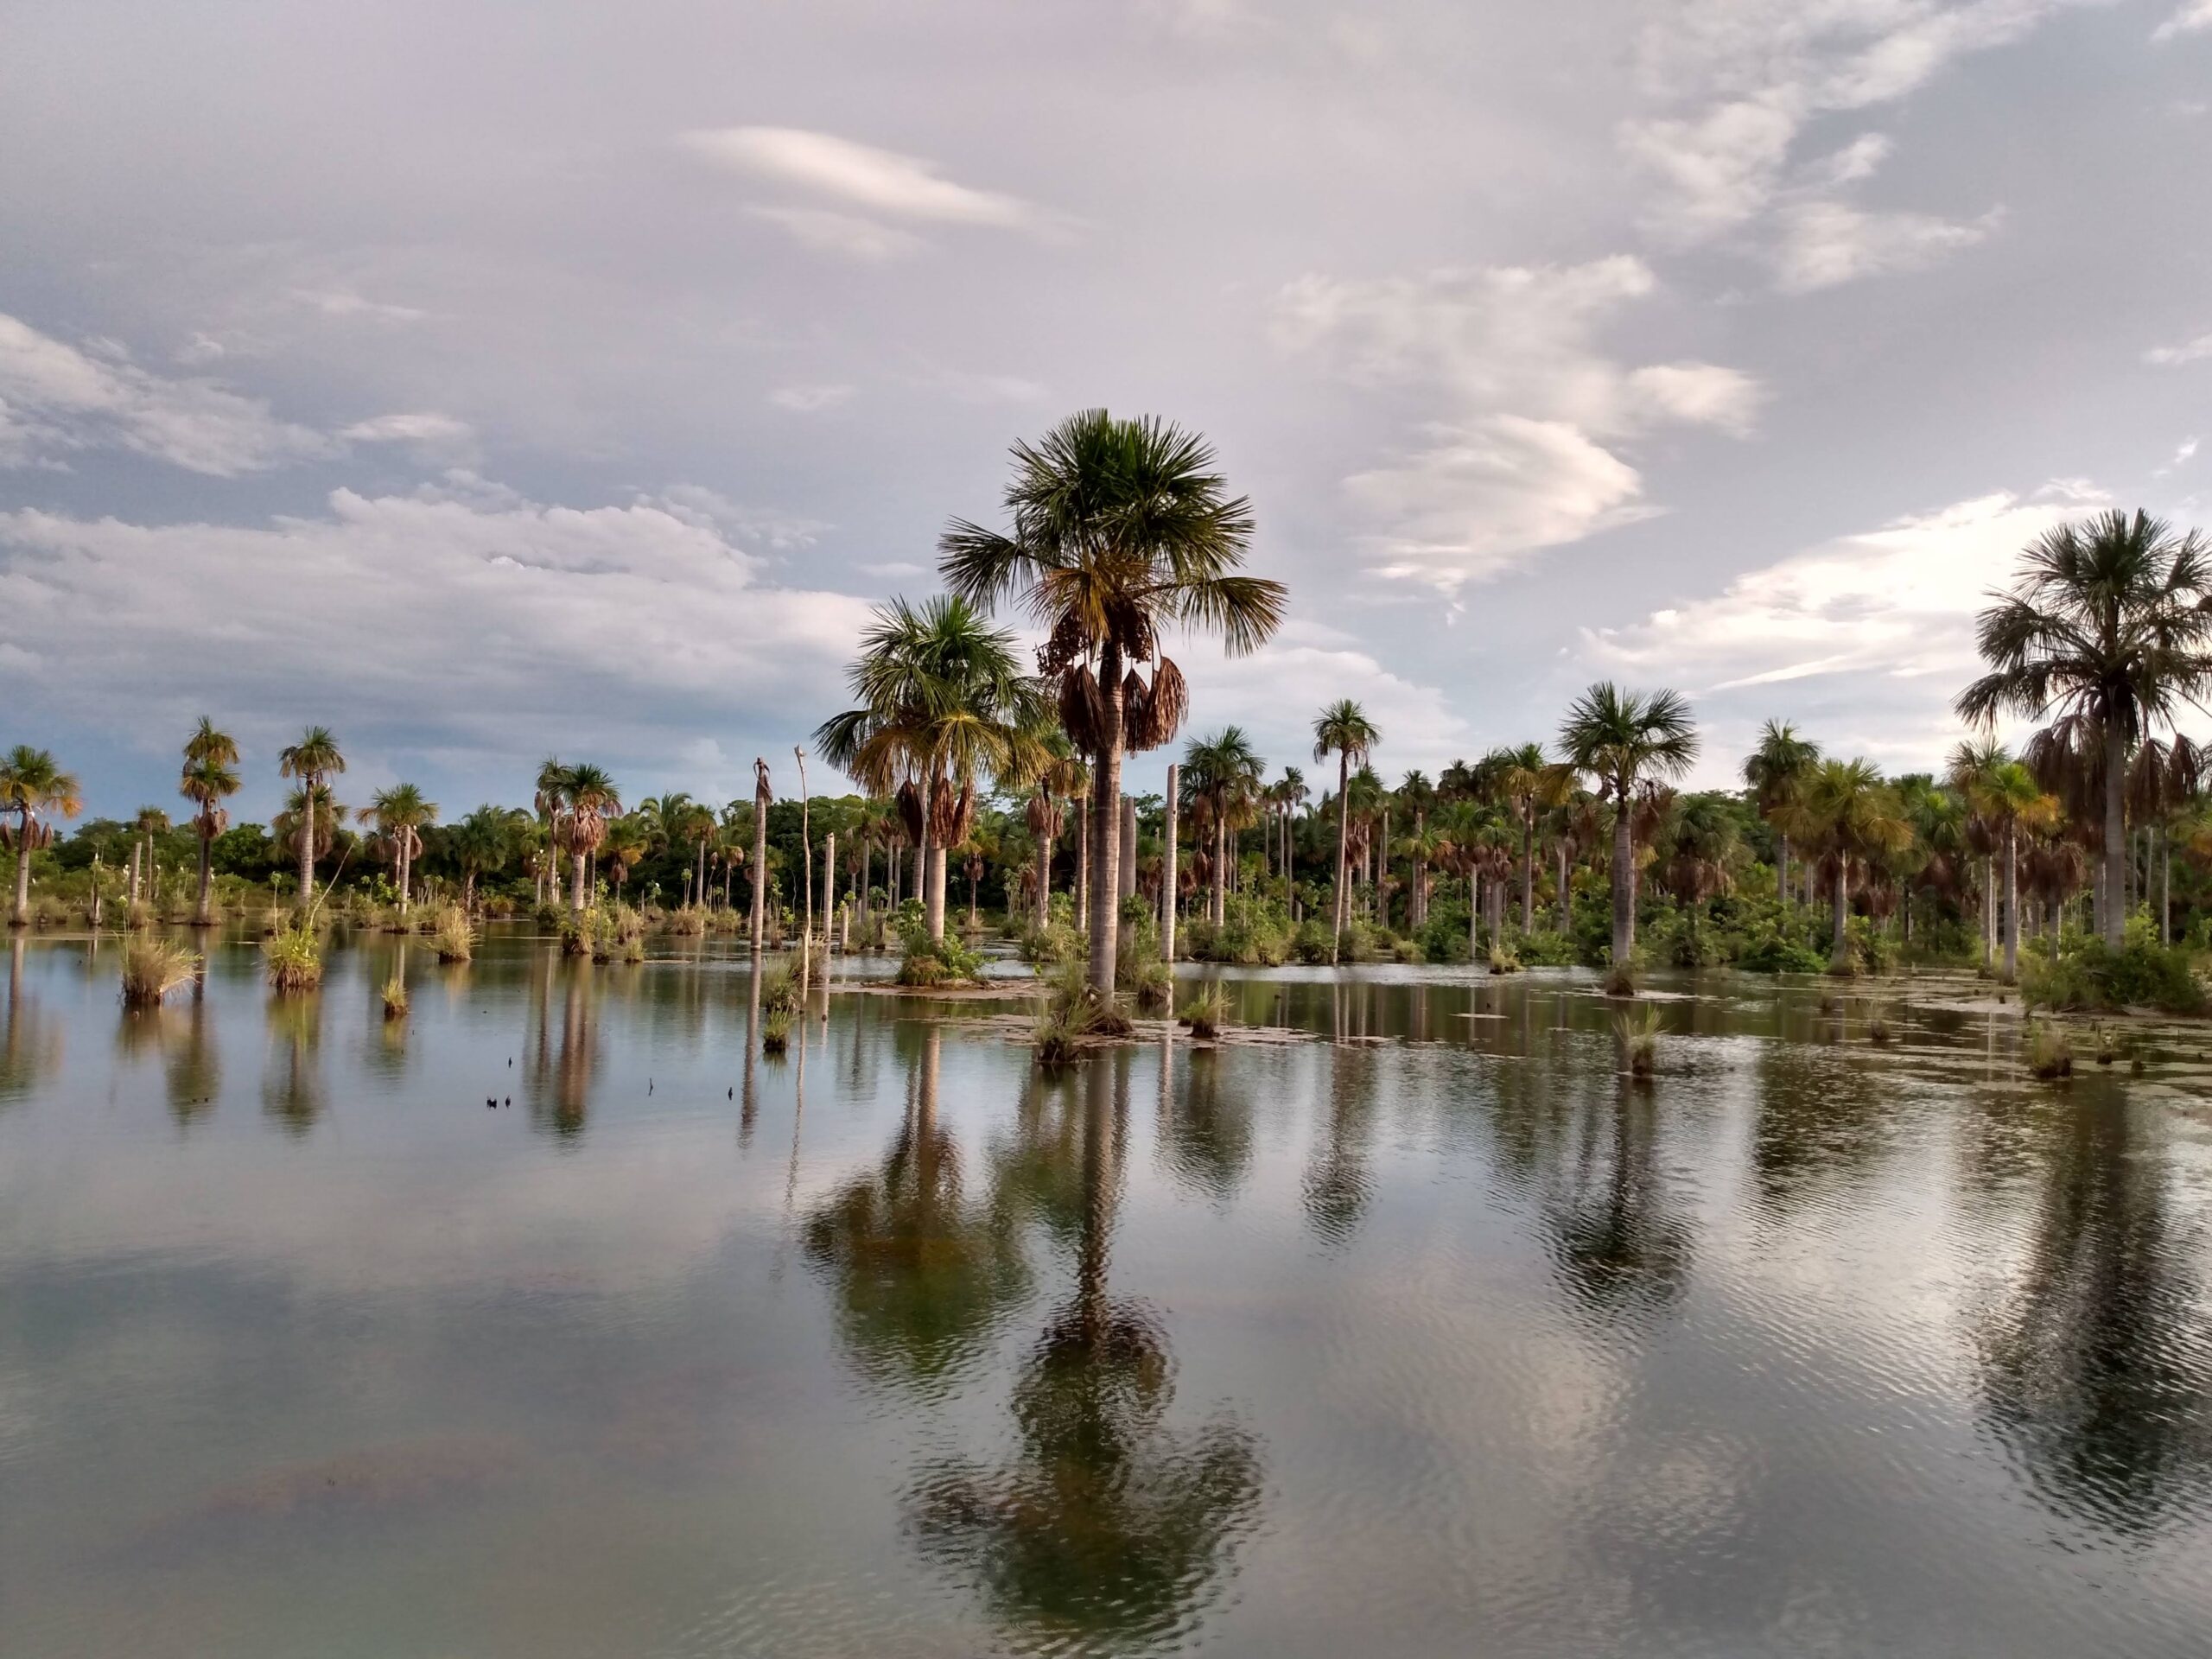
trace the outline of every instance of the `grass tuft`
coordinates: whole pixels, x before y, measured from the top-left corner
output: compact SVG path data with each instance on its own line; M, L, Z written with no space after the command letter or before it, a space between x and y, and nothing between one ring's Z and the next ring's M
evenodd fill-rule
M1217 983L1200 987L1185 1003L1178 1014L1179 1022L1190 1029L1193 1036L1206 1040L1217 1039L1222 1027L1230 1023L1229 1001L1224 989Z
M2043 1081L2055 1081L2070 1077L2074 1065L2070 1037L2063 1027L2047 1021L2031 1022L2024 1044L2024 1057L2031 1075Z
M158 1006L170 991L193 980L198 973L201 958L182 947L161 939L143 938L131 939L125 948L122 976L122 996L125 1007L143 1008Z
M1622 1014L1615 1017L1616 1035L1624 1051L1628 1071L1632 1077L1645 1081L1656 1075L1660 1016L1656 1007L1646 1005L1637 1014Z
M382 988L381 995L385 1019L389 1021L402 1019L408 1014L410 1006L409 993L404 976L396 971L387 980Z
M442 963L469 962L473 957L474 934L465 910L458 904L448 904L440 907L434 922L431 936L434 950Z
M320 986L323 970L318 939L311 929L302 926L281 930L264 941L262 948L269 982L273 989L287 993L311 991Z

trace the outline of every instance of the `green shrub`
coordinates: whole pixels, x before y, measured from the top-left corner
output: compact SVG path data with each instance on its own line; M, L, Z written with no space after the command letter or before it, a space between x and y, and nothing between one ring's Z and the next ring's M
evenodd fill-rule
M1299 927L1292 943L1293 953L1300 962L1310 964L1327 963L1332 958L1331 933L1329 925L1324 921L1309 919Z
M914 914L901 913L898 920L904 955L895 982L906 987L925 988L972 983L980 978L984 959L949 929L942 939L931 940L928 936L925 920L916 906Z
M1815 974L1825 971L1828 961L1808 944L1770 931L1760 933L1736 959L1737 967L1751 972Z
M2133 941L2116 952L2095 938L2084 938L2061 951L2055 962L2031 957L2023 959L2022 995L2027 1007L2065 1010L2112 1010L2129 1007L2148 1007L2167 1013L2194 1014L2203 1011L2206 995L2184 950Z
M270 936L262 944L265 968L270 986L280 992L302 992L317 988L323 973L319 943L311 927L288 927Z

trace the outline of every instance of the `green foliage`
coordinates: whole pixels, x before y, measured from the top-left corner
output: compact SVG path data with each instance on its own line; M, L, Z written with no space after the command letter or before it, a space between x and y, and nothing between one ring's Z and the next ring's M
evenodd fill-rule
M898 920L904 955L895 982L903 986L925 988L974 983L981 977L983 957L969 948L950 929L942 939L930 939L925 921L918 906L911 916L903 908Z
M2070 1038L2064 1027L2050 1021L2031 1021L2028 1028L2024 1046L2024 1057L2031 1074L2040 1080L2050 1081L2071 1077L2073 1058Z
M1229 1002L1225 991L1217 982L1199 987L1178 1013L1179 1022L1190 1029L1195 1037L1209 1040L1216 1039L1221 1027L1229 1022Z
M1326 922L1319 919L1308 919L1300 926L1293 938L1292 950L1297 960L1306 964L1326 964L1331 959L1332 949L1330 927Z
M1500 942L1491 944L1488 954L1488 971L1494 976L1505 976L1522 971L1522 963L1509 944Z
M2023 959L2023 999L2027 1007L2063 1010L2113 1010L2129 1007L2148 1007L2169 1014L2202 1013L2207 1004L2203 986L2194 973L2189 954L2180 948L2161 947L2145 938L2133 938L2116 952L2093 938L2069 938L2054 961L2031 956Z
M1287 915L1280 904L1242 892L1225 896L1223 923L1217 927L1204 916L1185 922L1179 926L1179 955L1195 960L1246 965L1279 965L1289 958L1296 946ZM1325 943L1321 959L1326 960Z
M761 1007L766 1014L795 1014L798 1011L800 998L798 977L795 963L785 962L774 968L763 970L760 990Z
M264 940L262 947L267 976L272 988L281 992L303 992L317 988L323 973L319 941L310 927L288 925Z
M766 1014L761 1026L761 1041L763 1052L768 1054L781 1054L786 1052L794 1016L789 1009L779 1008Z
M1815 974L1826 971L1828 959L1802 938L1791 937L1777 929L1768 928L1751 938L1735 961L1738 968L1751 972Z
M1141 907L1133 913L1125 913L1123 925L1117 936L1116 990L1133 997L1141 1007L1157 1007L1166 1001L1172 991L1173 970L1162 958L1157 925L1147 910Z
M170 991L194 979L201 963L198 955L181 946L156 938L133 938L125 947L122 974L122 999L126 1007L143 1008L158 1006Z

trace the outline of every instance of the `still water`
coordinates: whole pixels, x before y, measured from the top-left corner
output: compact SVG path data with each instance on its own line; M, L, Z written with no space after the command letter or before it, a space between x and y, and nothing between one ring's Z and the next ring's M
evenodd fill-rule
M1729 976L1667 985L1656 1082L1626 1078L1610 1011L1585 976L1388 969L1230 976L1239 1014L1284 1039L1207 1049L1149 1042L1051 1077L981 1008L843 992L818 1001L787 1058L748 1061L749 975L711 944L634 969L570 964L519 935L444 969L420 945L370 935L340 945L319 995L272 999L247 941L217 945L204 991L153 1015L120 1010L113 943L16 941L0 1020L0 1648L15 1659L65 1656L963 1656L981 1653L2202 1655L2212 1647L2212 1143L2202 1032L2171 1027L2135 1039L2142 1058L2051 1089L2019 1076L2013 1010L1900 989L1823 1008L1824 988ZM387 1026L376 992L404 953L414 1011Z

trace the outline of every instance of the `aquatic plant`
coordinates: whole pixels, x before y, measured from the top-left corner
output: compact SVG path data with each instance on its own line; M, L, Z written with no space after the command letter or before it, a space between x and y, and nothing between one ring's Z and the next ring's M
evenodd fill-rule
M1495 976L1509 975L1522 971L1522 962L1512 948L1502 943L1495 943L1490 948L1488 955L1490 973Z
M1629 1075L1638 1079L1648 1079L1656 1073L1656 1043L1660 1029L1660 1015L1656 1006L1647 1004L1636 1014L1623 1013L1615 1016L1616 1036L1624 1052Z
M1602 990L1608 997L1633 997L1636 994L1636 982L1630 965L1624 960L1609 965L1602 982Z
M760 999L763 1010L772 1013L797 1014L800 1001L798 976L794 964L785 962L774 968L764 969L760 987Z
M684 906L671 912L666 922L667 931L676 935L688 937L702 937L706 931L706 912L697 906Z
M2052 1081L2071 1077L2073 1067L2073 1055L2070 1037L2063 1026L2050 1021L2031 1021L2023 1051L2030 1072L2039 1080Z
M386 980L382 988L381 997L385 1018L388 1020L396 1020L407 1015L410 1005L408 989L403 975L396 971Z
M642 936L632 936L623 940L621 949L621 959L626 964L635 965L642 963L646 957Z
M794 1016L789 1009L777 1008L766 1014L762 1022L761 1042L763 1053L779 1054L786 1052Z
M322 969L320 944L311 926L283 928L265 939L262 947L270 986L281 992L302 992L315 989L321 982Z
M125 945L122 973L122 999L126 1007L143 1008L158 1006L170 991L194 979L202 961L197 954L169 942L156 938L134 938Z
M433 947L440 961L445 963L467 962L473 958L474 934L466 911L458 904L448 904L438 907L432 932Z
M1178 1015L1179 1023L1189 1028L1195 1038L1209 1040L1217 1038L1223 1027L1229 1023L1229 1001L1224 988L1217 982L1201 987L1185 1002Z

